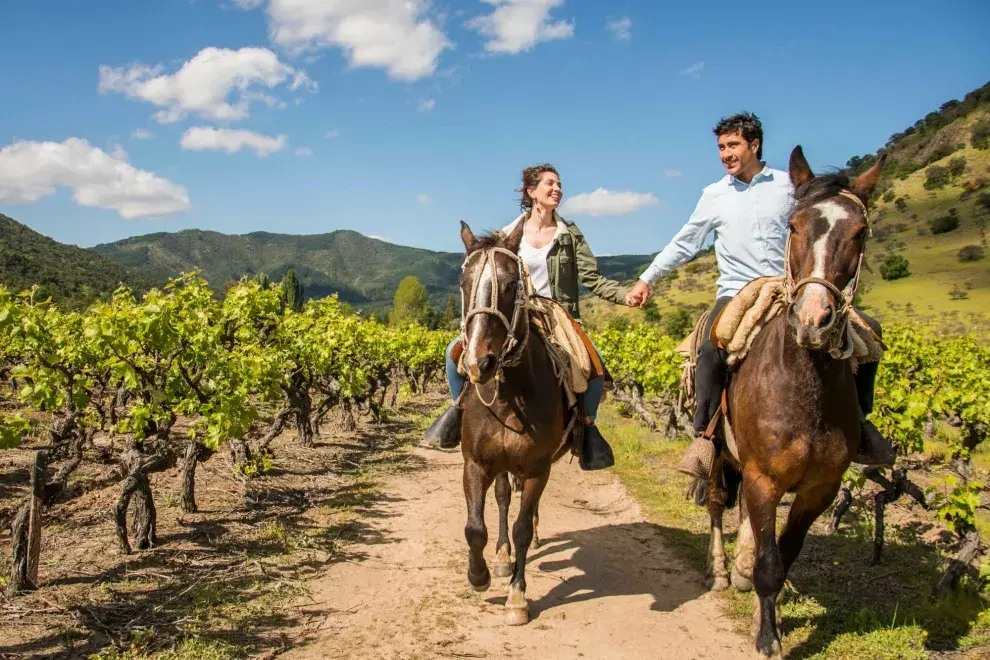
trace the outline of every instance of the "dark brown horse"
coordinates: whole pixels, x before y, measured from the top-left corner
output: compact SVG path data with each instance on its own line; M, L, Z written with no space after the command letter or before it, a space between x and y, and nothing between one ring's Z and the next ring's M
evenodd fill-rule
M525 224L521 222L507 238L497 234L476 238L467 224L462 223L461 234L467 253L460 281L462 298L463 360L469 379L462 399L461 434L464 461L463 484L467 506L468 580L477 591L486 591L492 579L483 554L488 538L484 515L486 493L494 482L499 512L499 529L494 570L497 577L511 577L506 604L508 624L521 625L529 621L525 574L526 557L534 535L534 518L553 463L566 453L563 395L544 343L531 337L522 262L517 254ZM509 475L515 474L521 487L520 511L511 531L516 557L512 564L508 527L508 512L511 495Z
M722 540L722 515L726 502L734 496L724 485L738 483L738 473L742 474L741 522L731 581L741 591L755 586L757 604L752 627L757 650L766 657L781 656L778 599L788 573L814 520L833 502L860 440L860 420L854 376L848 361L835 358L831 350L840 339L859 278L862 256L869 231L866 201L878 181L884 158L854 181L842 174L814 176L799 146L790 154L790 177L795 189L795 207L790 217L786 264L789 305L786 311L769 322L755 340L748 355L730 381L727 392L728 420L723 426L726 441L708 483L708 503L711 519L709 569L714 589L726 589L729 583ZM780 538L776 533L776 510L786 492L796 493Z

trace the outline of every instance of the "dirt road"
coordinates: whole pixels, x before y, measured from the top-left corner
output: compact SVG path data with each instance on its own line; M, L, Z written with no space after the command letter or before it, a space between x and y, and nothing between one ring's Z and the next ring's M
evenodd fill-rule
M418 466L389 480L380 499L360 513L368 526L357 543L347 548L348 560L332 564L311 587L314 611L332 609L306 644L284 655L289 658L375 658L390 659L437 658L670 658L683 659L751 657L748 639L734 632L714 599L703 591L701 575L673 557L614 475L608 472L585 473L565 460L555 467L541 506L540 534L544 545L529 554L528 584L531 622L523 627L507 627L502 620L507 580L494 578L489 592L476 594L466 580L465 508L461 487L462 455L416 448L409 460ZM497 532L497 512L492 491L485 508L490 540L485 554L491 564Z

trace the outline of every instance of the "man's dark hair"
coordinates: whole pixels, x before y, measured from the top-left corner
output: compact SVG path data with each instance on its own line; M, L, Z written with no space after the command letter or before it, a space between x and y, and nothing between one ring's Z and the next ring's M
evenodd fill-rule
M725 117L721 119L713 130L714 134L718 137L726 134L738 132L748 143L752 143L756 139L760 140L757 154L758 159L762 160L763 140L763 135L762 124L757 116L749 112L743 112L729 117Z

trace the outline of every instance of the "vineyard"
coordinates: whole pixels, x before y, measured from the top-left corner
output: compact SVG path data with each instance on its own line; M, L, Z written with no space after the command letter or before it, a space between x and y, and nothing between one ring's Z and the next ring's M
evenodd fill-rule
M249 483L271 473L284 430L304 448L361 424L385 425L397 411L398 395L419 397L432 382L441 393L445 348L453 334L412 325L394 328L360 316L333 297L300 304L277 285L243 279L219 298L200 277L189 273L137 299L125 288L83 311L66 311L36 297L36 290L14 294L0 287L0 448L35 447L30 493L11 516L9 599L43 585L38 539L53 507L63 507L86 493L73 479L87 463L111 466L116 492L107 521L122 555L159 546L156 518L164 500L185 513L197 512L197 468L220 453L240 483ZM973 337L941 335L927 328L895 325L885 328L886 352L879 373L874 421L900 448L896 471L850 469L825 533L834 534L856 500L873 508L874 562L880 562L884 548L886 507L902 498L922 508L933 524L947 533L954 560L939 568L941 578L931 586L933 598L948 594L980 554L983 484L978 481L973 460L990 427L990 350ZM648 323L591 333L616 383L610 394L621 411L668 438L691 434L680 385L682 362L675 341ZM175 474L176 481L163 484L164 473ZM309 460L293 454L289 461ZM245 490L241 507L249 507Z
M109 302L97 303L84 312L65 312L45 301L35 300L34 290L15 295L0 287L0 371L18 405L40 414L4 414L0 420L0 447L16 446L32 429L46 438L45 449L37 453L32 479L32 493L13 521L13 572L7 588L11 594L36 588L38 577L37 543L41 508L59 501L72 475L88 455L120 465L121 489L113 513L122 554L156 545L156 506L148 475L181 465L181 509L196 512L196 467L223 447L229 452L237 469L246 479L270 465L270 444L290 424L304 446L311 445L331 411L350 427L358 414L383 422L403 383L417 392L440 371L450 334L415 327L391 328L353 314L334 297L311 301L295 310L280 288L243 280L218 301L202 278L187 274L137 300L127 289L119 289ZM178 420L185 419L185 434L174 433ZM109 443L94 445L97 433L109 437Z

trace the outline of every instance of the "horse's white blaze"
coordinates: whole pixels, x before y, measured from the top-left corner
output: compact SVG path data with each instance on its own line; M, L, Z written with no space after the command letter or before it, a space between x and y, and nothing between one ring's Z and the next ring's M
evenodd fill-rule
M843 206L832 200L828 200L814 205L824 219L828 222L828 227L824 233L816 239L812 247L814 262L811 276L824 279L826 266L828 257L827 250L829 239L837 224L848 217L848 212ZM828 290L820 284L808 284L807 289L814 292L821 302L823 306L827 305L828 297Z
M478 282L473 303L473 308L485 308L490 306L491 290L493 283L493 275L492 268L495 266L489 261L485 265ZM472 318L478 322L475 322L470 330L469 347L469 351L468 356L473 360L477 355L477 344L480 334L481 336L480 327L482 318L487 318L486 314L479 314Z

